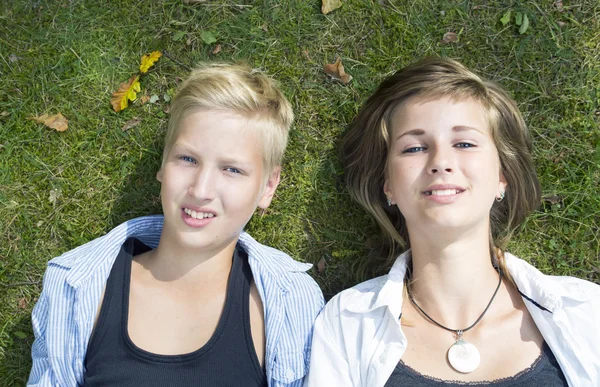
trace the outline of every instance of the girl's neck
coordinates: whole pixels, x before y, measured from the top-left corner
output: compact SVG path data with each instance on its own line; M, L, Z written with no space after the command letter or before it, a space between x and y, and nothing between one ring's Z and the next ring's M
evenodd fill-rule
M425 243L417 238L411 238L412 254L412 270L409 285L415 299L421 307L439 319L442 324L452 327L465 327L469 325L478 317L489 301L499 281L499 276L491 261L489 237L482 237L478 238L471 236L451 242L437 243L429 241Z

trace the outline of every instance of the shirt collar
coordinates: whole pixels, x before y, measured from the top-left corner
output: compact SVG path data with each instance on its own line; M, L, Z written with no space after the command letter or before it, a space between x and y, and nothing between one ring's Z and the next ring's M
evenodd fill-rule
M504 257L508 271L512 277L520 293L526 298L532 301L548 311L552 312L563 307L564 302L574 303L580 303L588 301L594 295L594 287L587 282L571 277L565 277L549 276L542 273L532 265L523 260L516 257L509 253L505 253Z
M381 307L387 307L396 319L400 317L402 306L404 287L404 279L406 274L408 262L411 255L411 251L407 250L396 259L389 273L386 275L372 279L356 286L348 291L347 295L341 300L341 308L354 313L368 313Z
M51 264L58 265L70 269L66 279L70 285L77 288L80 284L101 269L109 272L121 246L127 238L136 237L152 248L156 248L161 235L164 219L163 215L153 215L136 218L123 223L118 226L105 235L66 253L52 260ZM270 273L282 288L286 289L290 280L284 273L288 272L305 272L313 266L311 264L298 262L291 259L284 253L271 247L260 244L247 233L243 231L238 241L247 253L252 266L259 267L262 272Z

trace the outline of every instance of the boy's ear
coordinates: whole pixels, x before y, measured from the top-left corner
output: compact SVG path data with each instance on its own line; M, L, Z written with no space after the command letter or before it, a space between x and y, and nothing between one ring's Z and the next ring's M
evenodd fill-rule
M156 176L157 180L161 183L162 183L163 172L163 168L161 167L157 173Z
M265 209L269 206L271 202L277 187L280 182L280 177L281 167L276 165L273 169L265 184L264 190L260 199L258 205L261 209Z

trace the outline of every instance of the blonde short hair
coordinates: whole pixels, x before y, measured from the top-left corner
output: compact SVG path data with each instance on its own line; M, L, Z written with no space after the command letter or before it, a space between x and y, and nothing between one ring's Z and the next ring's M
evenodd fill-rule
M387 168L387 162L392 126L391 119L394 111L409 100L428 100L446 97L456 100L473 100L481 104L487 113L492 137L500 159L501 171L507 182L506 195L503 201L493 203L490 213L490 240L493 256L497 255L497 247L504 248L513 232L540 203L541 190L531 156L531 137L515 101L497 84L480 77L458 62L448 58L430 57L405 67L384 80L375 92L365 103L353 121L345 137L342 152L346 183L353 198L374 216L388 238L390 249L385 267L389 266L397 254L409 247L408 231L403 216L396 206L387 206L383 189ZM499 262L502 270L503 262Z
M263 158L265 170L269 172L275 167L281 165L288 138L288 134L294 118L291 105L273 80L260 72L242 64L209 63L199 65L182 84L172 102L170 109L170 117L163 152L163 165L176 137L180 123L187 113L201 109L230 111L244 116L255 121L254 127L259 133L263 146Z

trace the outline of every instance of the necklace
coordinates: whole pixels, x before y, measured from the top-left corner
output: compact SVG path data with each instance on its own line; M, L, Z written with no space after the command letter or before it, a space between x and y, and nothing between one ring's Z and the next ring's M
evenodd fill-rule
M463 333L471 329L479 323L490 307L499 289L502 282L502 274L499 270L499 282L489 302L484 310L474 323L468 327L463 329L452 329L444 326L433 319L417 304L411 292L407 282L406 286L409 299L414 306L430 321L436 325L446 330L454 333L455 339L455 343L449 349L447 353L447 359L451 366L457 371L463 373L469 373L475 370L480 365L480 354L477 348L472 344L462 338Z

